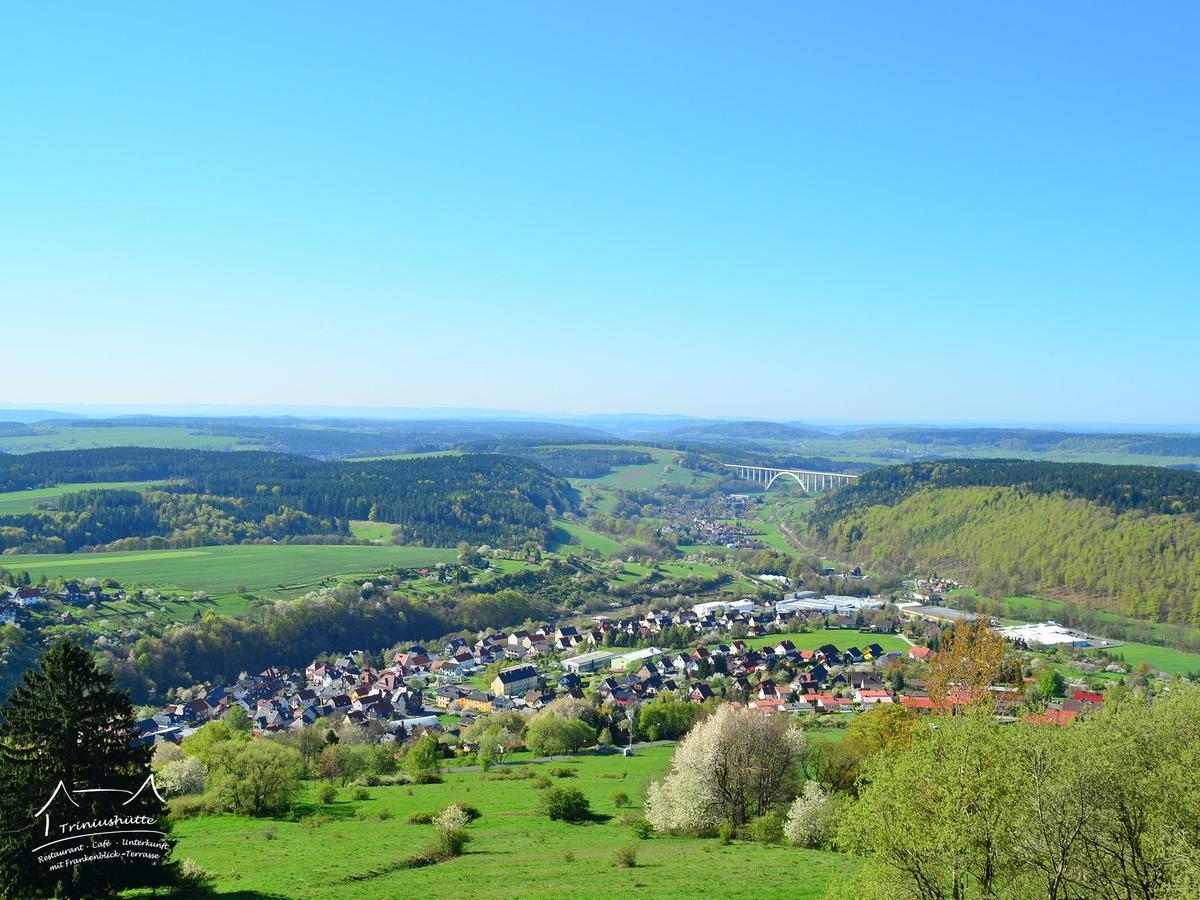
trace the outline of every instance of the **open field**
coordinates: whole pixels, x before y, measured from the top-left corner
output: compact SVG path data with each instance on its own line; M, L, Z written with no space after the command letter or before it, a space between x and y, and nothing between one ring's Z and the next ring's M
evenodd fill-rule
M588 824L558 823L532 813L538 794L529 780L484 781L478 772L446 774L444 784L403 787L369 788L369 800L352 802L347 788L330 807L313 802L314 785L306 792L300 813L329 815L333 820L312 828L295 822L254 820L227 815L183 821L175 827L176 859L192 858L218 877L213 884L218 895L312 898L389 898L402 896L483 897L534 897L691 896L818 898L830 880L853 866L851 857L787 847L769 847L737 841L723 848L714 840L657 837L639 841L621 821L626 813L640 814L642 788L667 767L672 747L643 748L635 757L583 756L565 763L578 771L578 777L552 780L579 788L589 797L596 820ZM422 869L387 872L386 867L432 842L432 826L404 824L412 812L436 812L455 801L477 806L483 816L467 828L472 839L462 857ZM638 865L630 870L613 865L615 849L632 841L637 845ZM618 808L611 797L620 790L631 798L631 808ZM541 773L564 763L530 765ZM272 841L263 837L268 825L276 830ZM390 811L391 818L380 820L380 810Z
M579 548L595 550L608 559L622 551L622 545L611 537L595 531L585 526L562 518L554 519L555 527L565 534L565 538L561 535L556 535L556 539L551 544L550 549L557 551L569 551L573 545L568 538L575 537L579 538Z
M1115 647L1111 648L1110 652L1120 654L1130 668L1144 661L1153 670L1169 674L1185 674L1193 672L1200 672L1200 654L1189 653L1169 648L1134 642L1125 642Z
M115 489L146 490L160 484L160 482L137 481L139 482L100 482L64 484L53 487L0 493L0 515L15 515L34 511L37 504L44 504L66 494L87 490Z
M23 453L48 450L83 449L100 447L133 446L168 448L230 450L261 448L263 444L252 439L225 435L212 434L190 428L173 426L153 427L97 427L38 424L30 427L38 434L0 437L0 452Z
M41 576L72 578L112 578L124 585L188 591L202 590L214 598L235 593L238 586L276 596L294 596L331 577L372 573L394 566L413 567L453 561L458 557L454 549L380 546L322 545L259 545L255 544L182 549L101 553L0 555L0 566L13 571L28 570L35 581Z
M390 523L362 520L350 520L350 529L353 536L360 539L378 541L390 543L395 525Z

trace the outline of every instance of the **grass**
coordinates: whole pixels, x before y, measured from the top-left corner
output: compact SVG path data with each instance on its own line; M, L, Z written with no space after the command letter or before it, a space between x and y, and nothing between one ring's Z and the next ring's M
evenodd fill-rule
M596 820L582 825L554 822L532 812L538 795L529 780L483 781L479 772L445 774L445 784L412 787L369 788L369 800L353 802L344 788L337 803L318 809L311 786L302 799L302 812L327 813L333 820L314 828L287 821L265 821L226 816L188 820L175 825L176 859L192 858L215 875L215 893L316 898L347 896L377 898L404 896L491 897L609 897L621 894L656 897L704 894L715 896L815 898L823 896L828 881L855 865L850 857L786 847L767 847L739 842L723 848L714 840L657 837L637 843L639 864L632 869L614 867L614 852L634 836L620 821L627 812L640 815L643 785L666 769L672 747L642 749L635 757L583 756L570 762L579 774L568 783L588 795ZM477 806L483 816L467 828L472 839L462 857L422 869L388 872L349 883L339 880L378 870L426 846L432 838L432 827L403 824L412 812L436 812L455 801ZM632 797L632 808L616 808L612 798L619 791ZM543 774L555 764L532 764L530 768ZM273 841L263 837L269 823L276 829ZM383 809L392 815L384 821L378 815Z
M360 539L390 543L392 536L392 532L396 526L390 523L364 520L350 520L350 526L351 534L355 537Z
M204 590L214 599L234 594L238 586L245 586L249 592L266 592L276 596L291 596L304 592L325 579L357 574L371 574L393 566L418 567L456 560L457 552L453 549L383 546L321 545L260 545L255 544L182 549L99 553L0 555L0 565L12 571L29 571L35 582L39 576L74 578L112 578L124 585L186 591Z
M1153 670L1168 674L1186 674L1190 672L1200 672L1200 655L1158 646L1134 642L1124 642L1112 648L1107 652L1121 654L1130 668L1144 661Z
M569 550L573 543L572 538L578 538L578 546L584 549L594 550L609 559L623 550L622 545L615 540L583 525L561 518L553 520L558 532L549 549L556 551Z
M87 490L112 489L127 489L141 491L157 486L160 482L137 481L135 482L101 482L62 484L55 487L0 493L0 515L16 515L35 511L36 506L53 500L66 494Z

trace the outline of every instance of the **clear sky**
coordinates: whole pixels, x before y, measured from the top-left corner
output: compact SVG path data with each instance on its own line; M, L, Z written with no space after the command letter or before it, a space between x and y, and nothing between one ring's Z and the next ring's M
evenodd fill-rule
M1200 116L1199 7L1194 3L789 3L35 3L7 5L0 20L0 327L6 335L0 402L255 403L497 407L566 412L644 411L802 419L1200 422Z

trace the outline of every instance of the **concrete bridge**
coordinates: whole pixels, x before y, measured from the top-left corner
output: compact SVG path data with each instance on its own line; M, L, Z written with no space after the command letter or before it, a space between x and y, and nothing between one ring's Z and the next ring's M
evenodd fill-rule
M833 489L853 482L858 476L850 474L818 472L792 469L731 464L724 464L726 468L731 468L742 479L765 484L767 490L781 477L789 477L796 481L805 491L814 492Z

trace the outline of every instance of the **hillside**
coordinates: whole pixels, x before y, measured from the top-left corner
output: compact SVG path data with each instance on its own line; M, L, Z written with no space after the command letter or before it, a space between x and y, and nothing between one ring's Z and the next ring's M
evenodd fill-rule
M336 462L255 451L234 453L140 448L115 448L0 456L0 490L12 492L65 484L160 481L154 490L94 489L57 496L53 508L0 516L0 549L21 552L69 552L85 548L134 549L195 546L320 536L351 540L350 521L368 519L393 524L397 542L444 546L463 540L509 545L532 541L543 544L552 536L552 516L571 508L571 489L566 482L535 463L504 456L483 454Z
M936 570L941 574L957 576L995 596L1030 592L1071 597L1138 618L1184 624L1200 624L1200 523L1196 518L1198 477L1193 474L1160 469L1004 461L966 461L959 463L894 467L866 474L854 485L818 501L812 516L813 532L829 551L869 566L891 565L905 571Z

